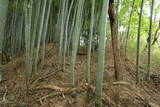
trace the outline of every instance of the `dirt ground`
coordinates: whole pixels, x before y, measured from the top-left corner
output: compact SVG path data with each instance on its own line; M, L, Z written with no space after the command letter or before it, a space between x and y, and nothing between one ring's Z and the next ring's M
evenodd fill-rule
M84 54L78 55L78 59L76 65L76 70L75 74L76 82L76 87L72 88L69 84L69 70L70 60L69 62L70 57L68 56L66 60L66 69L63 71L58 68L58 54L57 56L58 51L55 45L49 44L46 49L46 53L45 64L43 68L39 67L39 71L35 75L30 77L30 86L29 96L26 95L25 76L25 55L18 56L14 61L9 62L3 66L3 72L4 78L0 85L0 107L94 107L95 82L95 76L97 68L96 69L97 59L97 52L94 52L92 56L91 81L90 85L87 84L85 80L85 75L86 55ZM118 82L114 81L114 69L112 51L108 45L106 53L106 60L104 76L104 83L103 94L102 99L104 107L160 107L160 77L152 75L152 79L149 83L143 80L145 74L143 71L141 74L141 84L136 85L135 78L135 66L133 62L127 59L122 56L122 61L123 69L121 73L123 76L123 80Z

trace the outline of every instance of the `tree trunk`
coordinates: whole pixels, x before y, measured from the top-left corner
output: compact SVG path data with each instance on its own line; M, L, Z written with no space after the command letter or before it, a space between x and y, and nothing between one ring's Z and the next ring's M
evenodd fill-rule
M49 0L47 12L45 19L46 19L44 22L43 34L41 35L43 35L42 40L43 38L42 43L42 68L44 66L45 54L45 48L46 44L45 46L46 41L47 31L49 19L50 13L51 8L52 0Z
M116 13L117 26L117 29L119 29L119 10L120 4L120 0L117 0ZM118 33L119 35L119 32Z
M77 57L76 58L78 47L78 43L81 30L82 26L82 17L83 19L82 15L83 11L84 0L80 0L76 3L78 3L77 13L76 17L75 26L72 36L72 47L71 58L71 62L69 70L70 70L70 82L73 87L75 86L75 77L74 77L75 75L74 71L75 72L76 59Z
M148 69L147 76L147 80L150 80L151 66L151 53L152 39L152 24L153 20L152 22L153 16L153 12L154 4L154 0L152 0L152 5L151 9L150 22L149 32L149 36L148 39L149 37L148 46L148 67L147 71Z
M108 10L108 4L109 0L103 0L102 13L101 17L100 30L99 40L98 49L98 62L97 66L96 81L96 86L95 101L95 107L102 107L102 103L101 100L102 96L103 82L103 74L104 70L105 58L105 52L106 38L106 34L107 14L106 10Z
M34 23L33 26L32 36L31 43L31 56L30 54L31 64L30 62L31 72L33 69L33 61L34 57L33 59L34 55L34 51L36 38L36 34L38 26L38 18L40 15L40 14L41 0L36 0L37 4L35 5L37 5L35 11L36 9L35 13L36 11L35 15L33 23ZM35 64L35 66L36 66L36 65Z
M63 43L64 37L64 33L65 23L66 17L65 16L66 12L65 14L66 10L65 12L66 6L66 4L67 0L62 0L61 4L62 2L62 11L59 12L61 12L60 16L61 15L60 19L61 17L60 22L61 20L60 26L60 32L59 45L59 67L62 68L64 67L62 67L63 65L63 47L64 41Z
M139 18L138 32L137 39L137 51L136 55L137 53L136 58L136 83L138 84L140 81L139 66L140 66L140 38L141 28L142 20L142 16L143 8L144 0L142 0L141 5L140 13Z
M65 33L64 45L64 49L63 62L63 70L65 70L65 61L66 63L65 59L67 51L68 41L68 36L69 30L68 32L69 25L69 21L71 14L72 9L74 4L74 0L72 0L69 8L67 17L66 18L65 32L64 35Z
M114 0L110 0L109 3L109 11L108 9L110 22L111 32L112 46L113 50L114 62L115 74L115 78L116 80L120 80L121 76L120 78L120 73L122 69L121 66L120 52L119 48L118 39L118 35L117 22L115 13L114 6L113 7Z
M8 5L8 0L0 0L0 81L2 81L2 53L3 45L4 31L6 21L7 17Z
M29 73L31 72L30 69L31 71L30 64L30 42L31 38L30 40L31 36L31 25L32 11L32 7L33 1L31 0L29 2L25 1L24 3L25 3L24 7L25 5L25 40L26 54L26 69L25 76L26 82L27 96L29 92Z
M35 73L37 70L38 60L39 56L40 46L41 42L42 38L41 40L42 36L42 33L44 24L44 20L46 7L47 0L44 0L42 8L42 10L40 22L40 27L38 32L38 36L37 47L36 53L35 64Z
M90 72L91 58L91 51L92 45L92 41L93 35L92 37L93 33L94 21L95 4L95 0L92 0L92 7L91 12L92 10L91 15L91 23L90 28L89 41L88 49L87 62L87 71L86 75L87 73L86 79L89 84L90 82Z

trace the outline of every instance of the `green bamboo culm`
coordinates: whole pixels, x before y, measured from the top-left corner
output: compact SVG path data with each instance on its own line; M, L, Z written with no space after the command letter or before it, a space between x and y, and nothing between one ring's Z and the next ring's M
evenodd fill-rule
M7 0L0 0L0 83L2 80L2 54L3 44L4 34L4 30L6 22L8 10L8 5L9 1Z
M60 34L59 47L59 67L62 68L63 62L63 46L64 34L65 20L65 8L67 0L62 0L61 4L62 2L62 7L61 8L63 9L59 12L61 12L60 15L60 19L61 17L60 22L61 20L60 27Z
M42 34L44 23L45 12L46 8L47 0L43 0L42 13L41 14L40 25L38 33L38 39L36 47L37 47L35 61L35 72L37 72L38 62L39 54L41 41L42 39Z
M45 54L45 46L47 33L48 24L49 20L50 12L51 8L52 0L49 0L48 9L47 10L47 14L45 19L46 19L44 22L43 35L42 39L43 37L42 42L42 68L44 66Z
M61 21L61 16L62 6L62 2L61 4L62 0L60 0L58 13L56 27L56 34L55 32L56 37L56 41L59 42L60 29ZM59 58L59 60L60 60L60 59Z
M87 73L86 79L87 83L90 83L90 74L91 66L90 68L91 64L91 53L92 45L92 41L93 35L92 37L93 33L94 21L95 4L95 0L92 0L92 4L91 13L91 21L90 28L89 41L88 50L87 61L87 65L86 63L87 67L87 71L86 75Z
M23 33L24 23L23 24L24 20L24 14L22 13L24 13L23 11L20 15L20 17L19 21L20 19L17 29L18 27L17 32L18 39L17 44L17 52L19 53L21 51L22 47L22 42L23 38L21 37L23 37Z
M70 31L68 37L69 35L68 40L67 53L68 57L70 54L69 55L71 48L70 50L71 44L72 40L71 42L72 38L73 32L75 25L76 15L77 11L77 7L79 7L76 5L78 4L74 5L75 11L73 12L73 16L70 27Z
M32 34L31 45L31 49L30 53L31 51L30 60L30 68L32 72L33 68L33 56L34 58L33 54L34 56L34 51L33 51L35 47L35 45L36 33L38 26L37 28L38 24L38 18L40 13L41 1L42 0L36 0L37 2L36 11L35 16L33 22L33 29Z
M32 13L32 9L33 1L31 0L29 2L27 1L23 2L26 4L24 4L25 14L25 41L26 55L26 69L25 76L26 82L27 96L29 92L29 73L31 72L30 69L31 71L30 64L30 46L31 40L30 42L31 38L31 23Z
M84 0L79 0L77 1L78 5L77 14L76 19L75 26L72 36L72 45L71 60L71 64L69 69L70 71L70 83L73 88L75 85L75 77L74 73L75 75L74 71L75 73L75 69L76 57L78 48L78 44L80 33L82 26L82 16L83 10Z
M66 20L65 33L64 45L64 49L63 62L63 69L65 69L65 59L67 51L68 41L68 33L69 21L71 13L72 7L73 9L74 0L72 0L69 8L68 13Z
M17 11L16 13L17 9L18 1L16 1L14 3L15 7L13 9L14 14L13 12L12 24L11 27L12 25L11 30L11 45L12 43L11 48L11 59L15 58L15 50L16 44L15 44L17 36L16 38L16 25L17 15Z
M101 24L100 29L99 42L98 47L99 45L98 50L98 63L97 67L96 80L96 85L95 100L95 107L102 107L102 103L101 99L102 97L103 81L104 63L105 65L105 50L106 36L106 32L107 16L107 11L105 11L109 9L108 8L109 0L103 0L102 9L101 22L100 26Z
M142 0L141 5L140 13L139 18L138 32L137 39L137 46L136 59L136 83L138 84L140 81L140 73L139 69L140 63L140 40L141 32L142 20L142 16L143 8L144 0Z
M32 71L31 64L31 40L32 34L31 36L32 29L31 31L32 25L32 17L33 9L32 11L33 7L33 0L29 0L28 11L28 26L29 24L28 29L28 43L26 44L28 47L27 55L28 65L27 64L28 68L27 66L28 70L27 73L28 71L28 77L29 75ZM28 81L29 81L29 80L28 79Z
M66 46L64 45L68 45L67 44L66 40L67 42L67 37L65 31L66 33L66 28L68 15L70 15L69 11L70 5L69 7L69 2L70 1L66 0L65 12L64 17L65 17L64 21L65 19L64 28L63 34L64 32L63 37L64 35L63 39L64 37L63 42L63 47L62 60L62 69L65 70L65 60L66 52L66 48L65 50ZM72 1L71 4L73 4Z
M148 70L147 75L147 80L149 81L150 80L151 68L151 51L152 37L152 31L153 17L154 4L154 0L152 0L151 12L150 19L149 33L149 37L147 38L149 38L148 45L148 61L147 72Z

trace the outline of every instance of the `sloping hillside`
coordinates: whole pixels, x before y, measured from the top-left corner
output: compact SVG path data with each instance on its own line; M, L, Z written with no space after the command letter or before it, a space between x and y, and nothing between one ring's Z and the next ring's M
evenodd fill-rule
M46 49L45 66L39 70L34 76L30 77L30 91L29 96L26 96L25 81L25 75L24 77L25 71L25 63L24 59L25 55L17 57L14 61L6 63L8 64L3 65L3 69L4 79L0 84L0 103L1 107L60 107L94 107L95 82L96 65L97 59L96 60L97 53L95 52L93 53L92 58L91 85L86 84L85 79L85 75L86 55L81 55L83 54L78 55L78 59L76 69L76 88L69 87L68 81L69 77L69 72L68 68L70 64L69 59L70 59L69 55L66 62L66 69L63 71L58 68L58 64L57 49L55 45L49 44ZM104 85L103 98L104 107L117 107L115 106L124 107L160 107L160 80L158 83L158 77L152 78L152 82L148 83L142 80L140 85L136 85L135 80L135 68L134 63L130 61L122 56L122 60L123 70L122 72L123 76L123 81L116 82L114 79L114 69L112 51L110 47L111 46L107 46L106 56L106 60L104 76Z

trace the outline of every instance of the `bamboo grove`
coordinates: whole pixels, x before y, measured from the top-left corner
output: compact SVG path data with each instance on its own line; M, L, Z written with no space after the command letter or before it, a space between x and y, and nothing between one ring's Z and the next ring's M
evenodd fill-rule
M0 82L2 78L2 67L4 57L8 61L14 60L19 54L25 54L25 64L26 70L25 74L27 95L29 93L30 85L29 79L31 75L35 75L43 68L45 61L45 55L46 53L45 48L47 43L52 43L57 44L59 49L58 54L59 61L58 68L63 71L66 69L66 57L70 56L70 66L68 71L69 73L69 83L71 87L75 87L76 83L75 74L76 70L75 70L77 58L77 54L80 44L80 38L87 38L87 52L85 68L86 82L90 85L90 78L92 53L95 51L95 46L98 46L97 67L96 80L96 84L95 103L96 107L100 107L102 106L103 78L106 78L103 74L104 70L105 58L105 53L107 53L106 44L106 40L112 45L114 60L114 64L115 80L119 81L123 80L121 57L124 54L126 57L128 53L128 48L132 27L133 13L134 15L135 8L139 8L138 15L139 17L137 23L137 32L136 62L136 79L137 83L140 83L140 45L142 24L143 11L143 7L146 0L133 0L129 1L130 5L130 9L129 18L127 26L124 26L120 16L121 15L120 10L123 6L122 2L125 2L125 0L0 0L0 71L1 75ZM146 79L150 80L151 69L152 49L153 44L158 41L159 26L154 37L152 26L153 24L154 0L149 0L151 1L150 22L148 37L147 45L148 51L148 62ZM137 2L141 2L141 6L137 7L135 6ZM83 32L87 32L88 34L86 37L82 36ZM118 30L123 26L123 30L122 32ZM108 41L108 38L111 38L111 41Z

